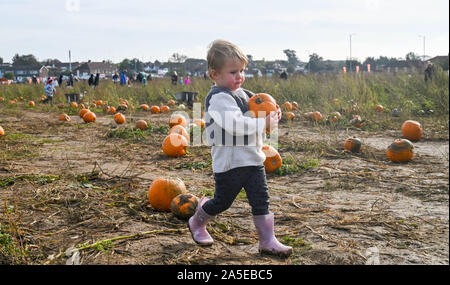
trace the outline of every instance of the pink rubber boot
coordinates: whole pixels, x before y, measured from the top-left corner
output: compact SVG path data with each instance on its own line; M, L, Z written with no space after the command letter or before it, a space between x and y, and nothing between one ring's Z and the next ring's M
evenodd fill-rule
M277 255L283 257L287 257L292 254L293 250L292 247L286 246L280 243L276 238L274 232L274 213L270 213L266 215L261 215L253 216L254 223L258 234L259 240L259 252L268 254Z
M192 237L197 244L204 246L208 246L212 245L213 241L212 237L209 234L206 229L206 223L214 217L209 215L202 209L202 205L209 199L204 196L199 202L195 214L188 220L189 229L191 233Z

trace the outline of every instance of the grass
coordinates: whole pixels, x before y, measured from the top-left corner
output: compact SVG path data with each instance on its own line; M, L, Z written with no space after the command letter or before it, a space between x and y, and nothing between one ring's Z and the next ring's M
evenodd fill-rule
M300 160L295 159L292 155L283 159L282 166L278 169L274 171L274 174L281 176L293 174L298 173L304 173L311 170L316 168L319 166L319 162L318 158L310 157L306 157Z

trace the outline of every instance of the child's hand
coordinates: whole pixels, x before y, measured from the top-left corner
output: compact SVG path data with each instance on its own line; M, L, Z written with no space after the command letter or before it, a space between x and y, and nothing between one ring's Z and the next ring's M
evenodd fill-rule
M278 121L281 120L282 116L282 113L280 108L277 104L276 108L277 106L277 111Z
M278 112L269 112L271 113L267 116L266 117L266 131L269 131L274 129L278 126L279 116L281 115L281 111L278 110Z

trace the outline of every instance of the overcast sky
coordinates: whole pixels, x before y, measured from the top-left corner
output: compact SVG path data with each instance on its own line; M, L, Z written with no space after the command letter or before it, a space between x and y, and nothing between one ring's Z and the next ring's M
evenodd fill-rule
M33 54L40 60L56 58L67 63L69 49L72 53L72 61L99 61L107 58L117 63L126 58L138 58L145 61L166 61L174 52L193 58L206 58L208 44L218 38L227 39L237 44L255 59L286 59L283 49L295 50L300 61L308 61L308 54L316 53L325 59L344 60L350 56L349 37L352 33L352 56L362 61L371 56L376 58L383 56L402 58L409 52L423 55L423 36L425 36L425 53L432 56L449 54L449 0L276 0L226 0L222 1L206 0L59 0L0 0L1 21L0 28L0 56L8 63L15 54Z

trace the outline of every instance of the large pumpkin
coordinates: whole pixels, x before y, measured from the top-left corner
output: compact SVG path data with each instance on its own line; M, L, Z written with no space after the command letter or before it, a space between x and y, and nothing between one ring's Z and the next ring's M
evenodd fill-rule
M4 136L5 134L4 130L2 126L0 126L0 136Z
M276 112L277 110L277 104L275 100L271 95L264 93L260 93L253 96L248 100L249 110L252 117L265 117L270 114L269 113L273 111Z
M162 145L162 149L165 154L172 157L184 156L188 147L189 143L187 139L182 135L174 133L172 133L167 136L163 141Z
M171 202L171 212L177 217L181 219L186 220L193 216L195 213L196 209L198 205L198 201L197 197L191 194L187 193L188 194L180 194L175 197Z
M124 115L120 113L116 113L113 118L116 123L119 124L124 124L126 121L126 119Z
M264 145L261 150L265 153L266 158L264 162L265 169L267 173L270 173L274 171L282 166L282 159L280 155L276 149L269 145Z
M85 114L84 114L83 118L84 122L89 123L95 122L96 118L96 117L95 113L94 113L90 111L89 111Z
M82 119L84 115L88 112L90 112L90 110L88 109L81 109L79 112L80 119L81 117Z
M394 162L406 162L412 159L414 155L413 151L414 147L412 143L409 140L405 139L396 139L388 148L386 152L388 159Z
M159 179L154 180L150 186L148 192L148 196L149 202L156 210L163 211L170 211L171 207L171 203L173 199L180 194L184 194L188 192L187 191L184 183L180 178L172 179L157 178Z
M169 119L168 123L170 127L172 127L179 124L185 127L187 126L187 122L184 116L180 114L172 114Z
M422 126L419 122L412 120L408 120L403 123L403 124L401 128L404 139L405 138L412 141L417 141L421 139L423 132Z
M361 147L361 143L360 139L356 138L349 138L345 141L344 145L344 149L353 152L359 152Z

